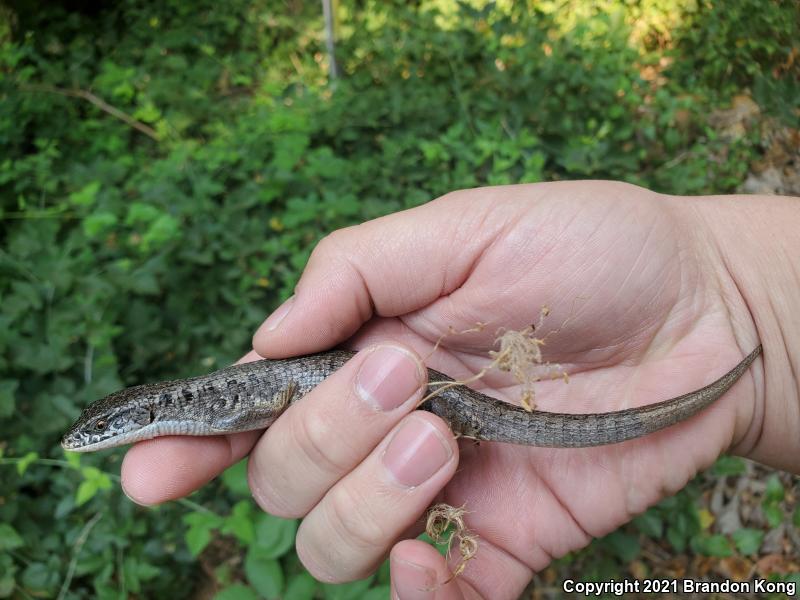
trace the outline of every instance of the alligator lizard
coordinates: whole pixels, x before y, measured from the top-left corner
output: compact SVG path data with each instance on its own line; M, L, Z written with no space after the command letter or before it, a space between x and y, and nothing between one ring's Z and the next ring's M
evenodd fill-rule
M61 441L65 449L81 452L113 447L165 435L216 435L266 428L275 421L288 404L302 397L353 356L351 351L333 350L315 354L279 360L263 360L231 366L210 374L194 378L143 385L121 390L89 405ZM733 369L706 387L662 402L614 412L594 414L566 414L527 410L488 396L462 385L447 387L419 407L443 418L455 434L480 440L549 447L585 447L616 443L640 437L683 421L717 400L737 381L761 352L760 344ZM429 368L429 381L434 382L453 381L442 373Z

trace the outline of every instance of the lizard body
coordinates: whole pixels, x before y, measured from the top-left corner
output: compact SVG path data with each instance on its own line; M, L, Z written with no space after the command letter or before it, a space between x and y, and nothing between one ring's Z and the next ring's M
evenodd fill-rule
M142 385L118 391L89 405L62 440L63 448L74 451L93 451L166 435L217 435L265 428L272 424L289 404L303 396L351 358L354 351L332 350L305 356L275 360L266 359L232 366L200 377ZM527 410L488 396L462 385L448 387L419 407L443 418L455 434L480 440L549 447L586 447L616 443L643 436L687 419L718 399L737 381L761 352L760 344L733 369L709 385L675 398L640 407L606 413L567 414ZM450 377L429 368L429 380L433 382L452 381Z

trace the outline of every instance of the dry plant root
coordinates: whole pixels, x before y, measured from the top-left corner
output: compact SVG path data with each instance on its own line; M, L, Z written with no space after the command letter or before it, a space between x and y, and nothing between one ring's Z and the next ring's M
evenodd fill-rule
M561 330L566 322L543 338L538 338L535 334L550 313L549 307L545 306L540 311L538 322L520 330L498 330L496 342L500 350L488 352L490 363L473 376L460 380L428 383L433 390L419 401L418 406L449 388L469 384L482 378L493 368L510 373L521 387L520 402L525 410L532 411L534 407L534 384L543 378L538 373L544 367L550 379L562 378L568 383L568 375L559 364L552 364L543 360L541 347L545 345L547 337ZM478 549L478 536L468 530L464 521L465 507L456 508L447 504L437 504L428 510L426 532L436 544L447 544L448 559L456 543L461 559L446 582L436 583L435 589L448 583L463 573L469 560L475 557ZM451 326L437 341L426 360L438 349L445 338L450 336L483 331L488 324L479 322L473 327L459 332ZM456 529L446 536L451 525Z
M535 334L550 313L549 307L545 306L541 309L538 322L520 330L499 330L496 341L500 346L499 351L490 351L489 356L492 360L488 365L471 377L454 381L429 383L429 388L436 388L419 401L418 406L439 394L444 390L452 387L469 384L482 378L493 368L510 373L521 387L520 402L523 408L528 411L533 411L535 404L534 384L543 378L537 372L544 366L547 372L546 377L551 379L562 378L568 383L568 375L559 364L552 364L543 360L541 347L545 345L547 336L538 339ZM444 339L449 336L481 331L485 330L486 324L479 322L472 328L457 332L452 326L448 328L448 332L439 337L429 356L438 349Z
M477 322L473 327L459 331L452 326L448 326L448 330L445 334L440 335L435 344L424 360L425 361L433 355L439 348L444 340L448 337L456 335L462 335L470 333L480 332L484 330L487 324L482 322Z
M456 543L461 559L447 580L437 583L435 587L445 585L463 573L469 560L475 557L478 549L478 536L468 530L464 521L464 515L466 511L464 507L455 507L442 503L430 508L427 515L426 532L436 544L447 544L447 558L449 559ZM451 525L455 528L449 535L446 534Z

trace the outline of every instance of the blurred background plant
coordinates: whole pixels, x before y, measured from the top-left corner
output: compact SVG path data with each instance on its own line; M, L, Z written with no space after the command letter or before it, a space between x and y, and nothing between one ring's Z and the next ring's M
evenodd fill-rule
M119 450L91 456L63 455L58 439L84 404L124 385L207 372L233 361L247 349L252 329L289 293L316 240L333 229L419 204L455 188L588 177L625 180L678 195L731 192L741 188L799 194L800 6L794 1L725 0L546 0L528 3L442 0L380 2L343 0L335 5L338 80L329 83L321 6L316 2L137 0L39 2L18 0L0 5L0 418L0 598L382 598L388 595L386 567L368 580L342 586L319 585L304 572L292 548L296 523L262 515L249 499L242 464L186 501L154 509L136 508L118 489ZM585 579L683 575L798 578L798 480L731 458L633 523L537 575L533 596L558 596L559 583L571 569Z

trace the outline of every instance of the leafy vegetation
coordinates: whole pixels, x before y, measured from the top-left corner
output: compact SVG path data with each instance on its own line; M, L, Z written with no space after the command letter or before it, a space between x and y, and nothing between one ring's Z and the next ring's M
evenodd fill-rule
M185 597L202 586L219 588L218 598L384 598L389 584L386 568L368 580L344 586L319 585L304 572L292 548L296 524L260 514L249 500L241 465L187 501L155 509L135 507L118 489L119 451L83 457L62 454L57 440L84 404L124 385L206 372L232 361L247 348L252 330L291 289L314 243L330 230L421 203L452 189L482 185L590 177L626 180L671 193L731 192L742 182L760 146L753 134L727 139L711 126L706 116L749 87L763 108L790 122L797 117L800 8L791 2L657 0L543 1L527 6L509 2L340 2L336 53L344 76L329 83L318 3L250 1L210 2L117 0L103 4L8 2L0 11L0 236L0 597L39 598ZM606 577L639 556L646 539L662 540L673 552L753 555L760 549L763 533L745 528L733 535L713 534L701 513L696 484L593 546L591 568L586 553L565 558ZM796 492L783 478L768 479L762 508L770 527L789 522Z

